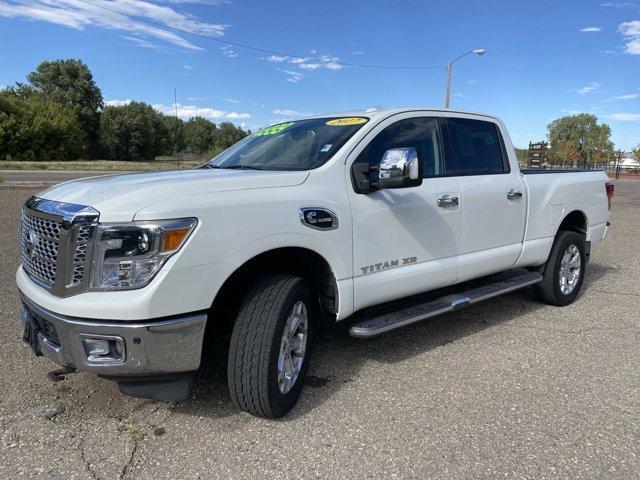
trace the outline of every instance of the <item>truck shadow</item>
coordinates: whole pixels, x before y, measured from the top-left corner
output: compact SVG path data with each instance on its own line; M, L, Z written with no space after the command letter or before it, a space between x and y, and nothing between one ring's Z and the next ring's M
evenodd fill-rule
M548 309L551 315L554 308L540 303L531 289L527 288L463 310L431 319L421 323L391 332L375 339L361 340L349 337L349 320L338 324L324 325L316 340L314 354L300 402L287 416L279 421L293 421L310 413L352 382L357 381L363 368L375 364L391 364L398 363L492 328L513 321L542 309ZM206 349L202 367L196 379L190 397L176 406L175 412L212 418L241 414L233 407L228 393L226 369L228 346L228 338L218 337ZM613 268L590 262L582 292L587 293L591 285L607 275Z

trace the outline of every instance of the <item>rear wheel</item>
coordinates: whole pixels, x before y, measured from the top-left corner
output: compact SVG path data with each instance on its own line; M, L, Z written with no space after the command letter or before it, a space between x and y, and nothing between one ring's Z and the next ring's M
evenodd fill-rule
M266 275L252 286L243 303L234 327L230 346L228 368L228 382L232 401L237 407L254 415L269 418L281 417L293 407L301 393L309 361L310 348L314 324L316 317L311 291L304 279L295 275Z
M574 302L580 291L584 278L586 263L585 242L582 236L575 232L569 231L560 231L555 240L548 260L545 267L543 280L533 287L540 300L551 305L564 306Z

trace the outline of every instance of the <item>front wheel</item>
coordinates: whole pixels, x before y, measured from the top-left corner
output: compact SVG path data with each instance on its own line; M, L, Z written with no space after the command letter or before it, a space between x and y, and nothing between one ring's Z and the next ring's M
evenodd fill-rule
M235 406L254 415L267 418L276 418L285 415L295 404L301 393L309 361L311 341L316 316L311 291L306 281L298 276L277 274L265 276L257 281L250 289L243 303L234 327L230 346L228 368L228 381L231 397Z
M561 306L569 305L577 298L583 282L586 264L585 242L582 236L573 231L560 231L555 240L548 260L545 267L543 280L533 287L540 300L550 305Z

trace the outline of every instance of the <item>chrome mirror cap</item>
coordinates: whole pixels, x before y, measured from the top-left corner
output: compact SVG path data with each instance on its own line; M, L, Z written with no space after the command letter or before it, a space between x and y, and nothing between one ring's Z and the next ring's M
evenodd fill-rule
M379 166L379 188L398 188L416 186L421 184L421 166L416 149L412 147L390 149L385 152Z

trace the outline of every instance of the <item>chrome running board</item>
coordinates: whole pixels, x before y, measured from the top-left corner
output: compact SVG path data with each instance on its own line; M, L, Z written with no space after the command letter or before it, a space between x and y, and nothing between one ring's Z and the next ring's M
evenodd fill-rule
M445 296L423 303L415 303L396 310L380 314L375 314L351 326L350 335L357 338L372 338L389 331L449 312L516 290L532 285L542 280L542 275L537 272L532 272L525 269L517 268L473 282L473 287L463 292Z

